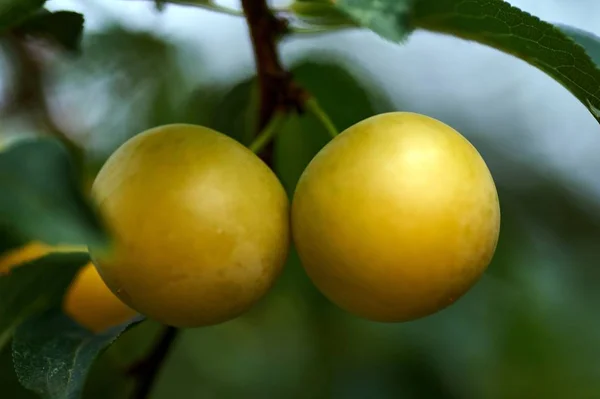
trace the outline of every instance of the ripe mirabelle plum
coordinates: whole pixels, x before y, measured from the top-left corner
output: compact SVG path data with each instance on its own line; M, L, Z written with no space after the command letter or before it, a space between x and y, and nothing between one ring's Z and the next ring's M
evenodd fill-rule
M448 126L432 118L414 113L395 112L374 116L352 126L335 138L318 153L305 170L297 186L292 205L292 236L305 270L314 283L330 300L349 312L374 321L391 322L408 321L431 314L451 304L464 294L480 277L492 259L499 235L500 209L496 188L489 170L479 153L463 136Z
M105 163L93 184L92 192L114 238L114 245L110 251L99 252L91 248L92 258L108 286L126 303L141 313L164 324L180 327L198 327L220 323L232 319L247 310L267 292L280 272L289 250L289 200L275 173L251 151L231 138L205 127L185 124L172 124L151 129L135 136L122 145Z
M123 323L136 316L136 312L129 308L114 295L103 282L93 264L91 262L81 268L65 295L63 306L65 313L81 325L94 332L101 332L107 329ZM0 274L9 272L13 268L35 260L51 253L64 252L87 252L86 247L58 246L51 246L38 242L31 242L23 246L4 254L0 259Z

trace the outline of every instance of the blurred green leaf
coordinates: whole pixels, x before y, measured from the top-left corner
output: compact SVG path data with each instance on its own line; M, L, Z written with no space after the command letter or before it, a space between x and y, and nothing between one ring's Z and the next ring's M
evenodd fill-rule
M0 33L17 25L29 17L43 6L46 0L2 0L0 3Z
M387 359L380 359L380 367L375 368L367 362L362 362L346 367L341 375L336 378L336 392L340 392L338 397L359 399L364 397L385 398L420 399L452 399L467 398L456 393L452 382L447 379L437 363L435 357L431 354L419 347L413 348L409 347L400 354L396 354Z
M36 314L61 305L64 293L80 268L89 262L89 256L85 253L54 253L24 265L15 268L7 274L0 276L0 349L5 345L16 328L28 318Z
M65 11L51 12L43 10L27 20L17 28L19 32L26 35L51 41L70 51L77 51L79 48L84 26L84 19L83 15L75 12Z
M584 50L571 39L554 26L513 6L502 0L416 0L412 13L412 24L416 27L447 34L474 41L490 46L517 57L540 69L560 83L584 104L596 118L600 122L600 94L598 90L600 86L600 70Z
M338 0L333 3L360 25L367 27L379 35L394 42L399 42L405 39L408 34L411 33L410 20L410 14L412 5L415 0Z
M0 221L14 229L20 237L39 240L51 245L65 244L82 245L104 245L107 241L100 219L83 194L68 152L58 141L51 139L22 140L0 154Z
M173 42L152 32L129 29L113 22L103 30L87 33L84 37L82 48L83 56L73 59L61 60L58 83L62 92L75 101L83 101L91 95L99 99L92 113L81 115L81 122L89 131L89 146L93 157L97 157L100 164L120 145L132 136L160 123L179 122L180 115L175 111L182 109L183 100L190 94L189 82L184 81L183 70L183 62L194 62L194 72L201 72L202 63L200 57L192 57L187 53L185 59L179 59L179 50Z
M298 179L310 161L316 154L328 141L329 137L326 131L321 127L317 121L308 116L290 115L286 121L281 132L275 139L274 154L274 168L290 198L292 199ZM307 130L308 126L315 130Z
M106 351L100 353L89 370L87 376L83 392L81 397L85 399L129 399L131 386L133 381L124 371L124 368L114 362L112 358L106 355ZM30 393L34 393L21 386L25 390ZM120 337L115 343L120 341Z
M210 123L211 127L237 140L245 145L249 145L256 134L256 129L258 121L258 108L259 104L258 89L254 79L248 79L239 83L229 90L215 108L213 117Z
M572 38L585 49L588 54L596 64L596 65L600 66L600 37L590 32L585 31L571 26L562 25L558 24L557 27L565 33Z
M217 112L220 103L223 99L224 93L224 89L217 85L203 85L189 94L182 105L173 116L177 122L203 125L215 129L220 130L215 126L215 120L218 117Z
M77 399L81 397L88 372L100 352L114 341L127 329L138 323L142 319L136 319L98 334L94 334L73 321L59 310L54 309L27 321L18 328L13 339L13 357L18 378L25 387L39 394L46 399Z

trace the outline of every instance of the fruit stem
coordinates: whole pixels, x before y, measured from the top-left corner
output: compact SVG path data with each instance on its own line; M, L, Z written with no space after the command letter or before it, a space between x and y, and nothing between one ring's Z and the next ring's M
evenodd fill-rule
M268 124L254 140L249 147L250 150L257 154L261 152L271 141L280 130L282 125L285 120L285 114L282 112L276 112L271 119Z
M180 330L174 327L167 326L158 340L153 350L149 355L133 365L130 369L128 373L136 378L136 384L135 389L132 395L132 399L144 399L148 398L154 385L156 379L160 371L161 367L166 359L177 337Z
M304 104L307 110L311 112L322 124L331 136L334 139L339 133L333 122L327 113L323 109L320 105L315 97L310 97Z
M292 80L292 74L285 69L278 50L278 43L289 31L288 21L277 17L270 8L266 0L240 0L244 11L253 47L260 98L257 133L266 128L275 114L279 112L289 113L302 110L305 100L309 97L306 91ZM272 146L268 145L261 152L260 156L268 165L272 165Z

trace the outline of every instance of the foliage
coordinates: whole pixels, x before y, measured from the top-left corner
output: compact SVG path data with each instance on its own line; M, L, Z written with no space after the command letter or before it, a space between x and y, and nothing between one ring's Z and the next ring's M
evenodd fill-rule
M49 139L21 141L0 154L0 189L3 193L0 203L0 217L4 223L11 226L15 235L29 239L40 240L52 245L65 243L81 245L103 245L106 241L101 221L82 192L82 185L67 152L60 143ZM23 164L25 158L28 162Z
M63 295L79 268L90 260L86 254L52 254L18 268L0 278L0 349L4 346L16 328L27 319L50 308L61 304Z
M13 342L13 357L17 374L23 386L39 394L44 398L55 399L79 398L82 394L86 376L95 359L102 350L113 342L131 323L115 327L99 334L95 334L78 325L61 312L60 308L50 310L26 321L17 329Z

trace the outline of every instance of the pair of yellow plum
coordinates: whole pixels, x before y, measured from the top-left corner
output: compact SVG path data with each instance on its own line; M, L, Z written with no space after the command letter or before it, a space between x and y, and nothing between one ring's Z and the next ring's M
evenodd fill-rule
M159 127L134 136L110 157L95 180L92 191L115 240L111 250L100 253L91 247L92 259L108 288L131 308L158 321L178 327L196 327L220 323L240 315L266 294L281 271L292 238L307 274L325 296L345 310L371 320L387 322L408 321L431 314L456 301L477 281L493 257L499 233L500 211L496 189L491 174L477 150L461 134L435 119L414 113L395 112L378 115L359 122L336 137L315 156L299 180L290 209L288 198L275 174L255 154L231 138L205 127L179 124Z

